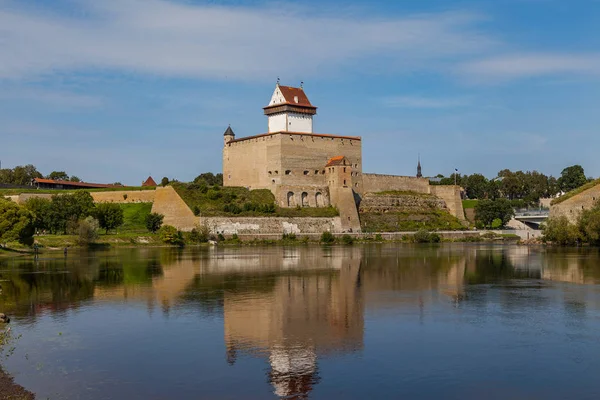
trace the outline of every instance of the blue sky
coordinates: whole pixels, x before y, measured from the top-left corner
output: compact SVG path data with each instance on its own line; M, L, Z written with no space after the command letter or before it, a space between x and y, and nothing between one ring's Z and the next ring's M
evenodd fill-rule
M363 136L363 171L407 175L415 174L417 154L421 154L424 175L449 174L457 167L463 173L481 172L492 178L501 168L535 170L557 176L565 166L580 163L590 176L600 176L600 111L600 2L591 0L369 1L334 0L274 1L125 0L0 0L0 158L4 167L33 163L44 173L62 169L87 181L139 183L149 175L190 180L203 171L221 171L222 134L229 123L239 137L266 132L267 122L261 108L267 104L278 76L285 85L297 85L303 80L308 97L319 108L314 127L316 132Z

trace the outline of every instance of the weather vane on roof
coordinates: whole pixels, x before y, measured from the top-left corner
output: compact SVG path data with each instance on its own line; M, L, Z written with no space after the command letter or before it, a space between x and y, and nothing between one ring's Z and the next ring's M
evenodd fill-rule
M300 88L304 88L303 87L304 82L302 80L300 83Z
M281 78L277 77L277 85L281 84L280 83L280 79Z

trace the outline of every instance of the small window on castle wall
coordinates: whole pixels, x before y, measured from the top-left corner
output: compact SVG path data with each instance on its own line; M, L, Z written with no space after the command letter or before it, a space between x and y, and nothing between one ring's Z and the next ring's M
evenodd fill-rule
M285 173L285 175L290 175L291 174L291 170L286 170Z
M343 183L345 186L347 184L346 180L344 180Z
M317 175L319 174L319 171L317 170L315 170L314 174Z
M346 167L344 167L343 170L344 173L346 173Z
M309 175L309 171L304 171L304 175Z
M360 185L357 183L355 183L354 186L357 187Z
M268 174L271 175L272 175L272 171L268 171Z
M278 170L275 170L274 172L277 176L278 174Z

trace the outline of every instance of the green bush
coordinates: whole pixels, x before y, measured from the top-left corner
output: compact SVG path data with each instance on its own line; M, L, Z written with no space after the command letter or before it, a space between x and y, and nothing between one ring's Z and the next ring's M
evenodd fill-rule
M436 233L432 233L428 231L424 230L420 230L413 235L413 241L416 243L438 243L441 241L441 237Z
M322 233L320 241L323 243L328 244L334 243L335 242L335 238L333 234L331 232L327 231L326 231Z
M155 233L160 229L163 223L164 216L162 214L156 213L151 213L147 215L145 219L145 223L146 227L150 232Z
M548 241L561 246L569 246L578 244L582 238L581 234L576 225L570 223L567 217L563 216L548 218L544 224L542 224L543 240Z
M354 238L352 236L348 235L343 235L342 238L342 242L347 245L352 245L354 242Z
M165 225L159 230L159 234L162 241L167 244L174 245L182 247L185 245L185 240L182 232L178 230L174 227L169 225Z
M384 240L381 234L380 235L379 233L375 235L375 239L373 240L380 242Z
M98 238L98 234L99 222L91 216L89 216L83 220L79 221L77 232L78 236L77 240L78 244L83 246L92 244L96 242Z
M189 235L189 239L191 243L205 243L209 241L210 237L210 228L205 224L196 224L192 230Z
M295 233L284 233L282 237L282 240L285 241L296 241L297 239L297 237Z

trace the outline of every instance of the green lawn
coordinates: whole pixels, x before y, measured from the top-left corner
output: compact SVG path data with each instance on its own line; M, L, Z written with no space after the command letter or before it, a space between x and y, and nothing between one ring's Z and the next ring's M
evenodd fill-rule
M464 200L462 201L463 207L463 209L468 209L475 208L476 205L478 201L477 199L472 199L474 200Z
M147 232L145 221L147 215L151 213L152 203L125 203L120 205L124 213L124 223L118 230L119 232L128 233L126 232L135 233L143 233Z
M572 197L583 192L584 191L589 189L600 184L600 179L597 179L587 183L582 186L567 193L558 198L553 200L551 203L553 205L559 204Z

